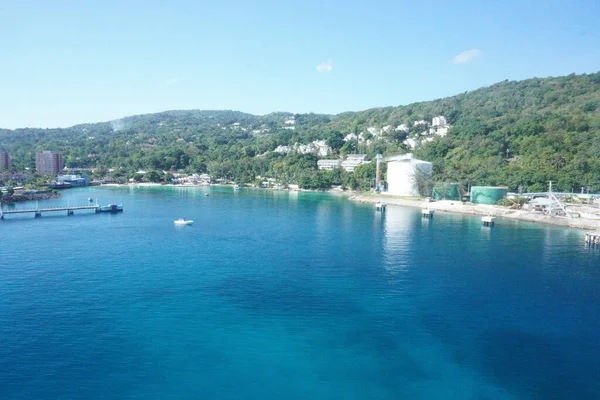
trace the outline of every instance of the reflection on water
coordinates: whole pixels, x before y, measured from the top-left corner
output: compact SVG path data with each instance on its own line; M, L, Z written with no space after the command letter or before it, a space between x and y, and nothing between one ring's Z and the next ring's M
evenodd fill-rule
M387 207L384 216L378 216L383 221L385 228L383 266L391 276L397 278L408 271L412 256L411 251L411 245L414 241L415 237L418 233L419 228L415 223L415 211L406 207Z

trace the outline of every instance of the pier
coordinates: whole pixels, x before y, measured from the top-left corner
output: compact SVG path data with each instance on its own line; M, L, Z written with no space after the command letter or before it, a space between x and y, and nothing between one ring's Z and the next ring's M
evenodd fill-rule
M594 231L586 233L585 240L587 244L595 245L599 245L600 243L600 231Z
M485 216L481 219L484 226L488 226L493 227L495 222L495 217L491 216Z
M73 215L76 210L94 210L95 213L100 213L104 212L115 213L123 211L123 205L111 204L105 206L95 205L76 205L72 206L70 205L59 207L52 207L28 209L18 209L6 210L2 209L2 205L0 203L0 219L4 219L4 215L19 214L29 214L33 213L35 218L41 217L42 213L53 212L62 212L66 211L68 216Z
M423 217L425 218L429 218L429 219L433 218L434 214L434 210L432 209L422 209L421 212Z

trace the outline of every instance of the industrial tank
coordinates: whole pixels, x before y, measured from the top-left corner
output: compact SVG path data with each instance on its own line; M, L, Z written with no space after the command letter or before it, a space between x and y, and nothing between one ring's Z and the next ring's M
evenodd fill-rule
M437 184L433 187L432 196L433 200L451 200L460 201L460 193L459 189L460 185L457 183L441 183Z
M473 186L471 189L471 202L477 204L481 204L496 205L498 201L504 198L507 194L508 187L494 187Z

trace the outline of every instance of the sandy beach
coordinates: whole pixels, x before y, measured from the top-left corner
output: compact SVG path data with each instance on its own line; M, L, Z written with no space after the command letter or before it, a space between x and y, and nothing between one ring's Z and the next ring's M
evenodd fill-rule
M384 195L364 194L358 194L350 197L351 200L366 203L371 203L382 202L388 205L432 209L438 211L459 213L484 216L489 215L501 218L512 219L531 222L543 223L587 230L600 230L600 209L596 207L585 205L569 205L568 210L580 213L580 217L569 218L567 217L554 217L535 212L520 210L515 210L493 205L477 205L470 203L463 203L459 201L454 201L444 200L431 202L427 202L417 199L408 199Z

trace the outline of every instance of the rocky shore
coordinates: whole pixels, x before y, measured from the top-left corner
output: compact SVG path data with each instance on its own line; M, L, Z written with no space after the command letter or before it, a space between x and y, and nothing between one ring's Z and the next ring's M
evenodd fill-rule
M587 206L569 206L569 210L579 212L580 217L571 218L565 217L555 217L539 213L521 210L514 210L503 207L490 205L483 205L446 200L431 202L426 202L422 200L401 198L386 195L358 194L349 198L352 200L365 203L372 203L381 202L390 205L419 208L426 208L438 211L485 216L489 215L492 216L523 221L549 224L588 230L600 230L600 209Z
M55 198L60 196L60 194L52 191L38 191L34 192L30 192L16 193L12 195L7 195L0 197L0 202L5 203L12 203L26 201L43 200L48 199Z

